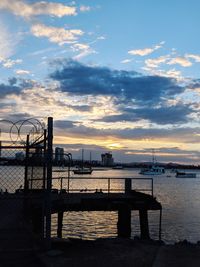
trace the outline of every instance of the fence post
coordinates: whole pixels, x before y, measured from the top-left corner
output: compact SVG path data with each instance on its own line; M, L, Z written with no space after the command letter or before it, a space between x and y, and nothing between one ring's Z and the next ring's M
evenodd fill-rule
M46 161L45 163L46 159L46 151L47 137L47 131L45 128L44 133L44 145L43 143L44 147L44 156L43 161L44 159L43 168L43 189L45 192L46 186Z
M52 179L52 161L53 143L53 119L54 118L50 117L48 119L48 124L47 149L47 179L46 198L46 248L49 249L51 248L51 197Z
M29 135L27 135L26 144L26 148L25 163L25 167L24 182L24 190L26 194L28 190L28 168L29 152Z

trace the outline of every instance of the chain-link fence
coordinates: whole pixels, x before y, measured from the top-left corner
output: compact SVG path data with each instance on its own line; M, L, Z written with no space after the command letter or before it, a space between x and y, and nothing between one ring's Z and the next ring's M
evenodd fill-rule
M34 129L38 136L34 136L31 130L22 143L22 134L20 134L24 122L20 121L20 127L13 123L8 131L5 126L6 122L3 120L3 129L0 144L0 210L1 214L0 225L0 232L13 229L20 229L26 226L28 231L34 232L40 240L50 239L51 209L50 197L51 189L52 161L52 118L47 132L43 127L38 134L38 128ZM15 142L11 136L13 128L17 128L17 132L14 132ZM30 126L34 127L32 121Z

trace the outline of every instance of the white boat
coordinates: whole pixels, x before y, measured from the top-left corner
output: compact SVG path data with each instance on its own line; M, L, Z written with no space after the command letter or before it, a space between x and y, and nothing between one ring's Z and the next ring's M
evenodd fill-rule
M196 178L196 173L192 173L182 172L177 171L176 174L176 178Z
M161 167L153 165L154 166L147 167L149 168L144 168L140 170L139 174L146 175L160 175L165 173L165 171L164 167Z
M84 167L84 149L82 149L82 165L81 167L77 167L77 168L73 170L74 174L80 174L82 175L87 174L91 174L93 171L91 167ZM90 154L90 163L91 161L91 152Z
M165 168L163 167L158 166L157 162L156 161L155 152L153 148L152 150L152 165L146 168L144 168L140 170L139 174L146 175L161 175L165 173Z

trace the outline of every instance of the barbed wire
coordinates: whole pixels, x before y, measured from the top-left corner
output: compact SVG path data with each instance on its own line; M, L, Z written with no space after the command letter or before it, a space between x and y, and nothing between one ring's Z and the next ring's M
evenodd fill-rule
M42 138L44 134L44 130L46 126L45 122L36 118L28 118L30 119L20 120L14 122L10 120L0 120L0 123L6 124L6 128L4 132L5 133L6 131L9 135L10 141L13 145L14 144L18 143L26 145L26 139L28 134L29 136L29 144L33 144L37 142ZM0 127L0 135L2 131Z

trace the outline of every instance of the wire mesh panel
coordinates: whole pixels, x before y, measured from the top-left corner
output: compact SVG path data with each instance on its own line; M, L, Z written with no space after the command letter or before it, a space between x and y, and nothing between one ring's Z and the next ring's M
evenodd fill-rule
M51 203L47 193L51 194L51 182L48 184L48 172L50 175L52 164L51 160L52 148L52 128L51 131L51 137L48 136L43 124L35 119L30 120L20 121L16 123L12 123L9 121L0 121L1 136L0 147L0 211L3 219L0 219L0 231L6 228L16 228L18 223L22 225L26 220L26 225L39 235L41 239L45 239L47 232L45 219L50 212ZM47 139L51 140L51 145L50 149L47 149L48 145Z

